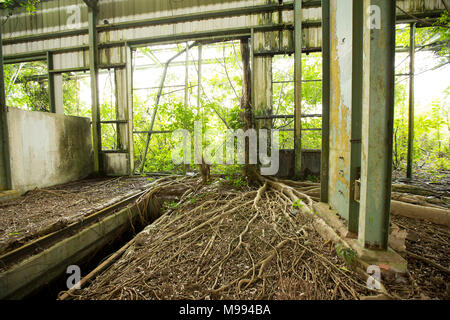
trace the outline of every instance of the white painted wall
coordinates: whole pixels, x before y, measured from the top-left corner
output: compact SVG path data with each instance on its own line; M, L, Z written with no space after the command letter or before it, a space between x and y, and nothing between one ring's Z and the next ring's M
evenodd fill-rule
M56 114L28 111L8 107L7 120L8 118L11 165L12 181L13 189L24 192L39 187L47 187L81 179L93 172L93 156L90 120L86 118L74 117Z

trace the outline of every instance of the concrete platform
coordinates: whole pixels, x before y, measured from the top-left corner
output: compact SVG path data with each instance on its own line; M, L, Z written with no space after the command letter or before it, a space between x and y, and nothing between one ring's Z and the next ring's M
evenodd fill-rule
M391 248L386 251L366 249L357 238L357 236L348 232L345 219L344 221L335 210L330 209L329 205L324 203L314 204L314 208L316 211L316 217L324 222L323 224L317 223L316 226L319 233L328 240L331 240L335 242L341 242L356 252L359 258L364 265L378 265L383 272L394 273L400 273L402 274L407 272L407 261L399 254ZM335 234L333 236L333 230Z

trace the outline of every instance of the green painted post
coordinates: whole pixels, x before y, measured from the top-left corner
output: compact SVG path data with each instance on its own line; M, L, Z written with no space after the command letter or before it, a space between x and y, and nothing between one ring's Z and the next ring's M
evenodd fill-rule
M363 56L363 41L364 7L362 1L353 1L353 14L352 35L353 39L352 50L352 94L351 117L350 150L350 179L349 212L349 217L348 230L354 234L358 234L359 220L359 213L360 207L359 202L355 200L356 186L356 181L360 179L361 171L361 150L362 128L361 124L362 120L362 110Z
M89 7L88 13L89 35L89 57L91 85L92 117L93 146L94 156L94 172L99 173L102 171L101 149L102 149L101 138L101 128L100 109L99 100L98 77L98 64L97 33L96 29L97 15L97 8Z
M56 113L56 107L55 90L55 86L54 75L50 72L54 69L53 60L53 56L51 52L47 52L47 57L48 77L48 90L49 96L50 112L52 113Z
M2 44L1 29L1 22L0 25L0 133L1 137L0 144L1 142L0 149L2 157L0 160L3 164L2 166L0 162L0 169L3 168L2 172L0 173L4 178L2 180L0 176L0 189L12 189L11 172L10 163L9 140L9 136L7 120L7 111L5 89L4 79L3 60Z
M362 140L362 166L359 232L359 240L366 248L387 250L388 246L392 174L394 99L395 49L395 17L396 1L390 0L373 0L364 2L364 21L369 21L369 13L371 25L364 23L363 87Z
M295 86L295 135L294 139L295 161L295 178L302 178L302 105L301 107L302 99L302 0L295 0L294 7L295 41L295 58L294 56L295 64L294 70Z
M407 165L407 178L412 180L413 172L413 164L414 142L414 136L415 138L414 129L414 117L415 113L414 106L415 101L414 96L415 72L415 34L416 24L411 22L410 29L410 63L409 86L409 113L408 142Z
M128 124L128 136L129 142L128 140L129 163L129 171L130 175L135 175L134 148L134 135L133 130L134 132L133 113L133 52L130 46L126 45L126 78L127 76L126 85L127 98Z
M322 48L323 70L322 93L323 91L322 106L323 104L322 113L322 143L321 166L321 202L328 203L329 165L330 135L330 67L330 0L322 0L322 35L323 43Z

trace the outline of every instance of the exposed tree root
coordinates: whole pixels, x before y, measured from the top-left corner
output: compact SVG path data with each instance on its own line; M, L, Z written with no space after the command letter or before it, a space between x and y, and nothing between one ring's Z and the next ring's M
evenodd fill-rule
M318 188L313 184L284 181L259 177L261 185L257 190L248 189L237 192L224 192L220 187L204 186L195 193L199 181L191 178L163 180L147 193L145 205L165 211L161 217L137 236L134 243L120 259L94 280L85 288L74 293L70 298L83 299L354 299L373 294L365 285L365 279L360 279L357 273L345 268L345 262L337 256L334 246L324 242L313 228L311 215L313 200L307 193ZM170 208L156 202L165 192L177 189L178 199Z

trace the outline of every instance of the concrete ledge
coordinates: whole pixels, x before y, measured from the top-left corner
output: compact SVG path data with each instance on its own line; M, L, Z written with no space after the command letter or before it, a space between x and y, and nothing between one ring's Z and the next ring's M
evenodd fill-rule
M324 239L332 241L336 243L342 242L346 247L350 248L356 252L363 265L378 265L383 272L396 273L407 273L407 261L395 251L390 248L386 251L382 251L366 249L353 234L348 232L344 221L339 216L337 211L330 209L329 205L324 203L314 204L315 216L315 227Z
M14 190L9 190L5 191L0 191L0 202L11 200L19 198L22 194L21 192Z
M135 205L109 216L84 230L60 242L38 254L30 257L0 274L0 299L21 299L38 289L64 274L68 266L77 264L90 255L99 250L126 230L130 228L130 222L140 214Z

